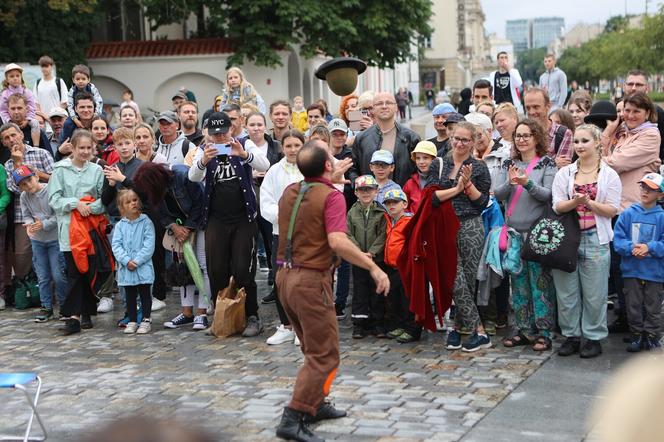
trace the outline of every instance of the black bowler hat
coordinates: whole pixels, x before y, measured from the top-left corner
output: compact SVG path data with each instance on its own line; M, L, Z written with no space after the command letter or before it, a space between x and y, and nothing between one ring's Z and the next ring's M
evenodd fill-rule
M326 80L330 89L337 95L342 96L348 95L354 91L357 85L357 76L365 71L367 66L365 62L356 58L346 57L340 57L328 61L319 66L314 75L321 80Z
M608 101L596 101L592 106L590 110L588 115L584 117L584 122L591 124L602 123L606 124L606 120L610 120L612 121L617 119L617 115L616 106L612 102Z

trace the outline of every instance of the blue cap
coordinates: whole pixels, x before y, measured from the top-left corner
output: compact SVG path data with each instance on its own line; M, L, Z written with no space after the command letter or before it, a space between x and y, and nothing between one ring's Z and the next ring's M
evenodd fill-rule
M403 201L407 203L408 201L406 194L400 189L391 189L386 192L384 196L384 202L397 200Z
M435 106L432 112L433 117L434 116L446 114L456 112L456 111L453 106L449 103L442 103Z
M394 159L393 154L389 151L381 149L374 152L371 158L370 163L379 163L377 162L388 164L394 164Z

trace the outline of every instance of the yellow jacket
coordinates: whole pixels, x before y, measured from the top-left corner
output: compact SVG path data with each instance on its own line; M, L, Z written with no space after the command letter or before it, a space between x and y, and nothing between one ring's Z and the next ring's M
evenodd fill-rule
M306 110L298 111L293 110L291 118L292 127L298 130L303 133L308 129L308 125L307 112Z

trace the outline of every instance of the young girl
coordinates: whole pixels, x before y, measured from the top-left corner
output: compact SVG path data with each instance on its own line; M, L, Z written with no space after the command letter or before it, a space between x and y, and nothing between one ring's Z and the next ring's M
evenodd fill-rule
M129 317L129 322L124 330L124 334L147 334L151 329L151 287L155 278L153 265L151 260L155 246L155 229L147 215L143 214L140 199L132 189L123 189L118 192L117 203L122 219L116 224L112 242L112 249L118 263L118 286L125 286L126 294L127 310ZM139 327L137 323L137 296L140 296L143 317Z
M40 129L38 120L36 118L36 107L34 95L26 86L25 82L22 76L23 68L17 64L11 63L4 68L5 79L2 83L3 88L0 97L0 115L5 123L10 122L10 117L8 109L8 101L10 96L17 93L24 96L27 109L27 119L31 129L31 137L33 147L39 147L40 141Z
M223 91L221 103L221 108L230 103L234 103L240 106L247 103L252 104L258 108L261 113L266 114L265 104L262 98L256 91L255 87L250 83L245 80L243 72L238 67L232 67L227 71L226 78L226 86Z

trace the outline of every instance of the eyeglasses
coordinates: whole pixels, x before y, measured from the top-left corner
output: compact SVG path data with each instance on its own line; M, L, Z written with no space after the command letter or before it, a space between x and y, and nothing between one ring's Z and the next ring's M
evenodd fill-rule
M453 137L453 141L456 143L464 145L468 145L469 144L473 141L472 139L456 137Z
M520 139L522 139L526 141L530 140L533 136L533 134L529 133L523 133L521 134L515 134L514 138L515 140Z
M386 107L391 106L396 104L396 102L392 101L386 101L384 102L376 102L372 105L375 107Z

